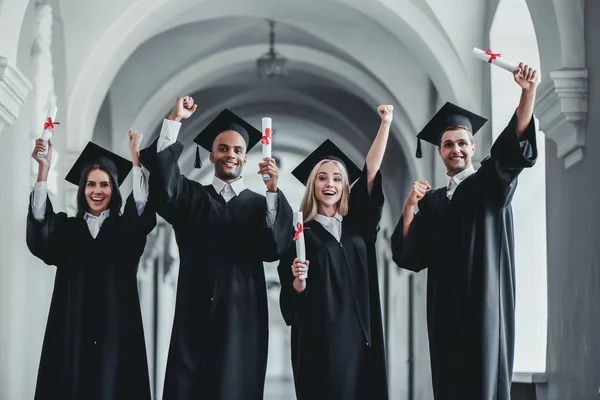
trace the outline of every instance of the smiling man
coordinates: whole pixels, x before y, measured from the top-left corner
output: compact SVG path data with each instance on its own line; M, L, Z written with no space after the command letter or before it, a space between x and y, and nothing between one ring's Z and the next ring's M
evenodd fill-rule
M196 137L195 142L211 152L210 160L214 165L213 184L204 186L180 175L178 163L183 147L176 139L183 119L189 118L197 108L191 97L178 98L169 119L163 121L160 137L148 148L141 152L141 158L150 173L150 197L157 201L157 213L173 225L181 259L179 274L176 307L166 372L163 398L172 400L205 399L262 399L267 360L268 328L267 297L263 261L276 261L291 242L293 222L291 209L282 192L277 189L278 171L273 158L267 158L260 162L258 173L272 177L266 184L266 197L244 188L242 174L247 158L246 154L261 138L261 132L229 110L224 110Z
M392 236L393 259L399 267L418 272L428 267L427 316L433 389L436 400L509 400L514 354L515 287L514 242L511 201L517 185L517 177L523 169L534 165L537 157L536 134L533 113L536 85L528 80L535 78L536 71L521 64L513 78L522 89L520 102L510 122L492 146L491 155L485 159L477 171L472 166L471 159L475 151L473 136L486 123L485 119L451 103L446 103L417 137L440 147L439 154L446 167L448 178L447 186L433 191L427 180L415 181L405 204L403 215ZM417 152L420 157L420 142ZM417 204L420 211L415 214Z

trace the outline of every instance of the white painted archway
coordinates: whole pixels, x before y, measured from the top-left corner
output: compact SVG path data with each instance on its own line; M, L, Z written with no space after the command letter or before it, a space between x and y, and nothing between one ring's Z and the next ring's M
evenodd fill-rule
M219 79L235 73L236 69L253 61L260 52L263 47L258 45L237 49L226 50L189 66L179 74L163 84L145 104L145 106L135 118L132 127L143 132L151 132L157 121L157 116L163 115L171 106L176 96L194 92ZM358 69L342 61L322 52L299 46L282 45L278 47L289 59L298 60L324 71L320 75L325 75L332 80L339 82L341 87L348 88L352 93L363 94L363 98L375 108L383 100L395 101L378 82ZM400 144L405 159L409 160L413 158L415 129L403 108L396 106L393 130L397 135L396 139ZM423 176L422 164L410 163L411 167L409 173L413 176ZM253 93L256 100L267 95L266 93ZM198 71L202 71L200 78ZM226 61L229 65L224 67ZM342 115L336 117L342 119Z
M70 148L78 148L90 138L94 120L106 92L119 68L138 45L148 39L164 21L190 11L191 6L181 1L156 1L151 2L135 3L117 19L100 39L85 61L74 82L69 100L70 107L68 114L69 129L78 134L71 135ZM405 43L420 60L435 82L443 97L468 105L473 103L469 94L467 82L457 57L451 50L445 37L434 24L427 24L428 19L419 8L413 6L407 1L402 6L402 14L392 19L393 12L379 3L370 5L363 13L365 17L387 22L388 30L381 30L374 38L381 40L383 33L396 32L394 39ZM278 8L272 8L268 2L247 2L210 4L203 15L203 19L215 18L221 15L231 15L231 10L235 8L235 15L260 15L278 14L288 23L313 32L323 38L327 38L327 32L306 14L306 10L314 8L322 11L334 11L347 6L337 2L310 2L294 9L294 20L289 19L289 12L280 3ZM397 76L393 66L374 62L374 58L386 53L377 47L378 40L370 40L370 46L363 46L361 55L355 52L350 42L347 50L358 56L363 64L382 81L388 83L391 93L401 93L403 88L393 86ZM352 41L352 37L338 35L329 42ZM424 35L424 28L430 29Z

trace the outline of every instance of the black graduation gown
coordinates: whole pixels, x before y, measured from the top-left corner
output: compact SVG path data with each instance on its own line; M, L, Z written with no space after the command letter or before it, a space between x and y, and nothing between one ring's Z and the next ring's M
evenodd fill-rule
M129 195L123 216L109 216L103 223L95 240L91 235L84 218L67 217L65 213L55 213L48 197L44 222L38 222L33 218L30 204L27 222L27 244L31 252L47 264L57 266L54 287L43 345L34 399L89 400L147 400L151 398L143 329L137 287L136 276L139 260L144 250L147 235L156 225L156 216L148 204L142 216L138 216L133 196Z
M532 119L525 133L525 147L521 148L516 133L516 115L491 147L491 155L483 161L481 167L459 185L450 202L446 196L446 187L432 191L419 202L419 211L411 224L407 238L402 238L403 218L398 224L392 237L393 258L399 267L415 271L428 268L427 296L427 317L434 397L438 400L470 399L477 400L509 400L514 354L515 280L513 220L511 201L517 185L517 178L522 169L534 166L537 156L534 120Z
M183 149L182 143L177 142L157 154L155 142L141 153L142 162L150 171L150 190L157 203L157 212L173 226L180 253L180 265L174 322L167 364L163 399L205 399L209 400L262 399L267 366L268 324L267 295L263 261L275 261L289 244L293 235L293 213L283 193L278 191L278 213L272 228L268 228L266 221L266 197L245 189L227 203L210 185L204 186L181 175L177 163Z
M278 271L281 283L280 306L287 325L291 325L291 351L296 395L299 400L377 400L388 399L384 344L375 247L375 243L384 200L381 184L381 174L377 175L369 198L365 168L350 194L349 212L342 222L341 244L318 222L313 220L305 224L304 234L307 258L310 262L306 290L300 295L293 288L294 277L290 267L296 257L295 245L291 247L281 260Z

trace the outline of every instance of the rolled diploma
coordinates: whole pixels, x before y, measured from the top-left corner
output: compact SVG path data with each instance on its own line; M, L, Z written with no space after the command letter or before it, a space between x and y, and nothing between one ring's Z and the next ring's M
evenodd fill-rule
M48 145L48 141L51 137L52 131L52 127L50 127L43 130L41 137L43 140L46 147L46 149ZM49 116L52 120L53 121L54 121L56 117L57 112L57 108L56 106L52 106L49 111L48 115L44 121L44 125L47 121ZM44 158L47 154L47 150L44 152L39 152L37 153L38 157L40 157Z
M518 65L512 63L504 60L498 57L491 61L491 64L495 65L507 71L512 73L519 69ZM477 58L484 61L489 63L491 56L484 51L475 47L473 49L473 55ZM530 80L531 82L535 82L538 78L537 79L537 75L534 79Z
M272 119L268 117L262 117L262 131L263 137L267 136L267 128L271 134L268 141L268 144L263 143L262 148L262 153L263 159L271 156L272 131ZM262 175L264 181L269 181L271 177L267 173Z
M306 256L305 243L303 233L299 233L296 242L295 240L297 258L298 258L302 261L306 261ZM303 228L303 214L300 210L299 212L294 212L293 223L294 229L296 232L299 222ZM300 280L307 280L308 270L304 275L300 276Z

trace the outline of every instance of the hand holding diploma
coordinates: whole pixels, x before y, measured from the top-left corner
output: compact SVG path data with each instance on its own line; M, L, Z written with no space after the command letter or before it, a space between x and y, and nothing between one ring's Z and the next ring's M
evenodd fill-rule
M259 169L258 173L262 175L268 191L268 192L277 193L278 175L279 170L276 165L275 159L271 157L266 157L263 161L259 163ZM270 179L267 180L264 179L265 175L266 176Z
M515 81L522 89L526 91L530 91L536 88L538 78L536 70L532 68L527 65L523 65L523 63L519 63L517 70L513 72L513 76Z
M43 140L44 149L37 153L37 156L41 158L46 157L47 153L48 142L50 139L53 132L54 134L54 129L55 125L59 125L61 123L55 121L56 116L57 112L57 106L51 106L49 110L48 115L44 122L42 135L41 136L42 142Z
M528 79L524 73L525 71L521 71L522 63L518 65L502 59L501 57L501 53L496 53L489 49L485 51L474 47L473 52L474 57L492 64L497 66L507 71L513 73L518 72L521 74L521 78L526 79L532 83L536 83L538 78L537 76L530 76ZM528 66L524 66L528 68Z
M304 230L303 223L303 216L302 212L294 212L294 225L295 233L293 239L296 246L297 257L294 261L292 267L292 272L295 278L293 286L297 293L302 293L306 288L306 282L308 271L309 261L306 260L304 236L303 235Z
M294 265L298 264L298 275L294 274L298 280L307 280L308 263L306 260L306 255L304 237L303 216L303 212L294 212L294 225L295 233L293 239L295 243L298 263L295 260Z
M46 143L43 138L38 138L35 142L35 146L32 153L32 157L38 164L38 173L37 182L43 182L47 181L48 174L50 169L52 154L52 142L50 138ZM40 156L41 153L44 156Z
M308 269L309 261L302 261L298 258L296 258L293 263L292 267L292 271L295 278L293 282L293 286L296 292L301 293L306 289L307 282L306 281L306 276Z

